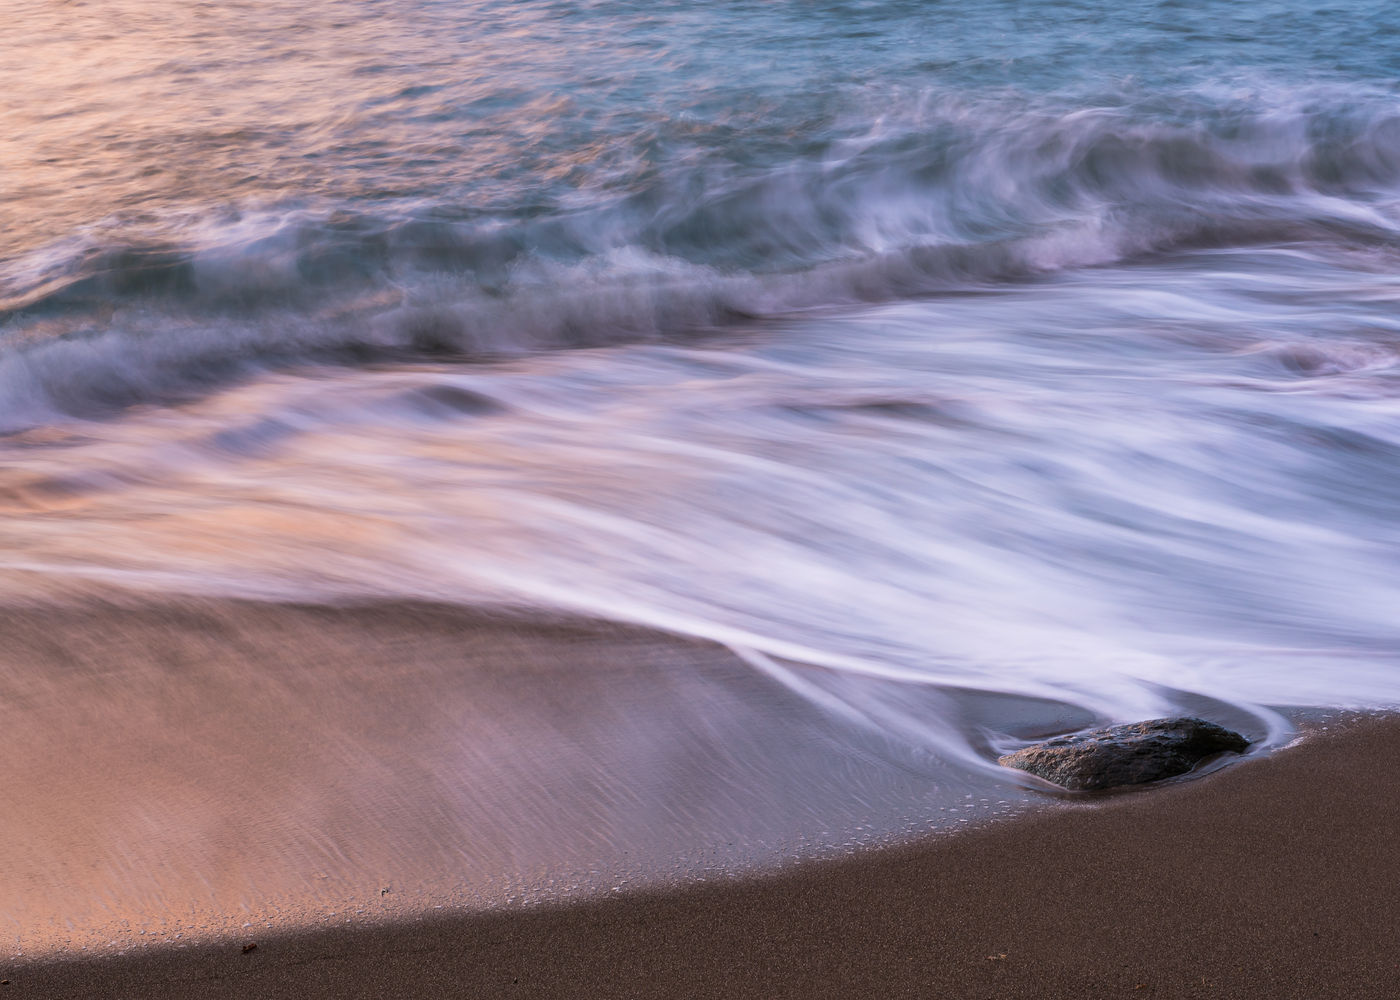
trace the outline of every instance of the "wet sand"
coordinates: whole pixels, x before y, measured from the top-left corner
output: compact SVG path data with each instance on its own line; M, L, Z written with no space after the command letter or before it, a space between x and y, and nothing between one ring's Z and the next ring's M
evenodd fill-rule
M491 616L417 604L337 609L217 602L12 611L2 614L5 808L0 814L1 915L9 953L0 959L0 997L819 996L1393 996L1400 981L1400 900L1393 843L1400 807L1385 785L1385 756L1400 747L1400 720L1385 718L1333 725L1294 748L1150 791L1065 803L960 833L770 871L774 860L823 853L803 832L876 826L897 834L901 807L924 824L962 790L954 775L838 724L719 647L614 626Z
M778 876L569 906L358 930L325 929L259 941L245 954L242 941L96 961L9 967L7 990L16 996L233 997L1110 997L1393 997L1400 982L1400 897L1393 831L1400 828L1400 800L1387 792L1384 761L1400 747L1400 721L1390 718L1337 727L1294 748L1190 782L1003 823L938 842L794 869Z
M744 872L969 821L973 813L1021 809L1033 793L950 767L929 752L827 713L721 646L613 624L410 603L323 607L228 601L147 601L0 612L0 772L5 782L0 834L0 959L183 943L255 928L258 933L331 923L402 921L443 909L459 913ZM982 698L967 710L1004 715L1034 704Z

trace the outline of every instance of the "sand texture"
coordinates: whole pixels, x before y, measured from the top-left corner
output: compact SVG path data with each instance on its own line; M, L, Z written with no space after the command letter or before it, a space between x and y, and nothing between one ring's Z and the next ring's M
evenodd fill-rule
M1253 998L1394 997L1400 989L1400 894L1395 845L1400 805L1386 778L1388 757L1400 748L1400 721L1390 718L1333 726L1299 746L1192 781L1049 811L965 835L836 862L806 865L769 877L573 905L358 930L323 929L262 940L245 954L242 940L100 960L10 966L5 991L23 997L802 997L1172 997Z

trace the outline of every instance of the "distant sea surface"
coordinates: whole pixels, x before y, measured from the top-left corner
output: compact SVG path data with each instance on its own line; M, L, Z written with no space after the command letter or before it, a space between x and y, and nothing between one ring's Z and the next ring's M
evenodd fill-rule
M1394 706L1400 695L1400 5L1254 0L1005 2L261 0L0 0L0 601L16 607L121 594L309 602L409 600L575 614L716 641L820 709L1005 783L984 750L1012 737L939 715L938 691L1047 700L1105 722L1220 706L1280 739L1288 706Z

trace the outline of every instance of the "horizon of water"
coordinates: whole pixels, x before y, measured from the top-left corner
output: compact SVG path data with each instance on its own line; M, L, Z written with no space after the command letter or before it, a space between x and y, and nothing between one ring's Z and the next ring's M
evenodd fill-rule
M1298 3L551 2L61 3L10 0L0 103L0 596L14 606L113 592L325 601L407 599L587 615L716 641L825 711L1009 783L951 715L940 716L921 692L977 692L1047 700L1107 722L1217 704L1281 739L1279 708L1399 704L1400 296L1400 12L1379 2L1324 9Z

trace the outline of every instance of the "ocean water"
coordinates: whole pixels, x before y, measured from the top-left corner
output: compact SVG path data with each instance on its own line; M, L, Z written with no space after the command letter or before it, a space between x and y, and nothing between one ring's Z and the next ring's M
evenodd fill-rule
M15 607L123 593L316 601L401 599L579 614L717 641L822 711L1008 784L985 750L1016 741L984 717L973 732L938 694L1040 698L1103 722L1213 707L1277 741L1288 706L1394 706L1400 697L1400 13L1387 3L908 0L742 2L271 0L3 0L0 96L0 598Z

